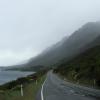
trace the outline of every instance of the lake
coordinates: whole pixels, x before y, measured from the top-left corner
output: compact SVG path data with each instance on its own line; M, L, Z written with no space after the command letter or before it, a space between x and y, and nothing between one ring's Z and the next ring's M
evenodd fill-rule
M27 76L33 74L35 72L29 72L15 71L0 71L0 85L4 84L13 80L15 80L19 78Z

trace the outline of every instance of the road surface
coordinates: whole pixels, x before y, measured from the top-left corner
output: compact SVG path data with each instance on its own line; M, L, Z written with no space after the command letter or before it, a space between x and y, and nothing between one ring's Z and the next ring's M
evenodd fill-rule
M100 100L100 98L96 98L95 96L99 96L98 97L100 96L100 92L98 89L97 91L95 90L84 87L78 86L71 83L68 83L59 78L59 77L51 72L49 72L45 81L43 85L42 84L41 92L39 92L37 99L38 100Z

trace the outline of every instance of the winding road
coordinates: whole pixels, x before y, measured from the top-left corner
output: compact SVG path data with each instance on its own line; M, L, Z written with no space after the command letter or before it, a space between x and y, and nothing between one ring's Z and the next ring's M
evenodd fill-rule
M56 75L51 72L53 71L50 71L47 75L47 77L43 85L42 86L42 87L37 96L36 100L100 100L100 91L98 90L93 89L85 87L84 87L77 85L67 82L66 82L61 79ZM97 97L99 98L96 98Z

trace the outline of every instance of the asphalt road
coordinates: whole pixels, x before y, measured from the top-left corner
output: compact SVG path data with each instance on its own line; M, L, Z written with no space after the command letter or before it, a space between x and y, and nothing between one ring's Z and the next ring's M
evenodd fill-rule
M38 94L38 97L40 99L36 99L39 100L100 100L100 98L97 99L95 96L99 96L100 95L100 91L92 89L91 89L84 87L78 86L71 83L68 83L59 78L59 77L51 72L49 72L45 81L41 89L41 93ZM40 95L41 97L41 99L39 97Z

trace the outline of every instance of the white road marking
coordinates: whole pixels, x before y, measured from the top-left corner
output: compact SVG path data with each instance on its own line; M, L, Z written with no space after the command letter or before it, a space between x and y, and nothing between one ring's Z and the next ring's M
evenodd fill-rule
M41 100L44 100L43 91L43 90L46 80L45 80L42 86L41 91Z

